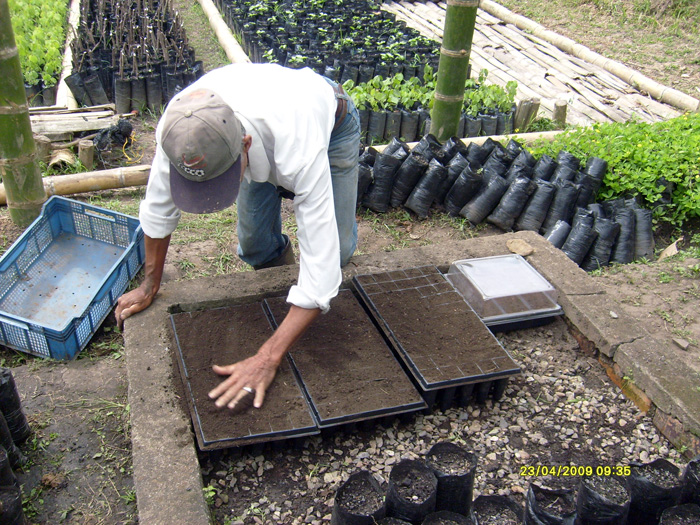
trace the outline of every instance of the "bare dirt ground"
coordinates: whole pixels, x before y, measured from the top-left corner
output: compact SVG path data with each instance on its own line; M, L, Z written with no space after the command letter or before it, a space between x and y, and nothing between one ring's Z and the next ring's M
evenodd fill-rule
M595 361L581 352L561 322L551 326L502 336L500 340L523 368L524 375L513 382L502 403L447 411L356 433L312 439L294 450L272 453L245 450L226 455L202 455L202 465L216 523L288 523L321 522L329 516L334 491L347 473L356 468L368 468L384 479L399 457L423 455L436 439L451 439L479 451L483 458L477 492L500 492L520 497L528 480L513 472L517 465L561 461L600 463L666 457L682 466L683 456L654 432L650 421L620 396ZM77 361L69 363L49 362L0 348L0 364L11 367L22 392L24 405L34 433L22 447L30 462L17 474L23 484L25 512L31 523L135 523L137 519L131 475L126 387L121 338L109 321ZM617 298L623 308L658 336L686 341L688 357L699 359L700 332L696 301L700 292L700 235L696 228L683 232L657 234L657 252L682 234L685 253L663 261L616 266L592 276ZM202 275L251 270L235 256L235 209L207 218L186 215L174 237L168 259L166 279L190 279ZM361 212L359 253L369 253L501 233L490 226L473 228L437 212L422 222L399 209L384 215ZM673 54L674 47L686 46L683 32L674 43L650 42L641 34L622 29L613 15L586 5L592 16L573 16L571 7L549 26L593 48L630 49L628 58L641 48L648 56ZM696 97L697 61L669 66L667 60L626 61L619 54L616 58L662 82L670 72L679 82L668 82ZM520 400L537 407L549 395L552 411L581 410L591 416L578 426L554 421L554 411L531 428L510 419ZM136 215L143 188L75 196L115 210ZM154 120L141 117L135 121L136 137L147 164L152 157ZM10 222L6 207L0 210L0 243L3 253L23 231ZM572 385L573 398L563 390L560 405L546 384ZM294 240L295 223L287 207L283 224ZM222 60L216 49L201 53L210 65ZM197 37L206 32L196 25L188 31L197 50ZM564 20L596 21L589 31ZM614 416L585 408L595 405L614 408ZM601 445L603 457L595 458L584 451ZM567 447L551 447L551 440L560 439ZM636 441L645 435L654 446ZM178 1L184 12L192 2ZM593 28L605 23L605 35ZM610 39L626 45L606 46ZM524 418L537 416L523 410ZM525 2L532 13L534 2Z

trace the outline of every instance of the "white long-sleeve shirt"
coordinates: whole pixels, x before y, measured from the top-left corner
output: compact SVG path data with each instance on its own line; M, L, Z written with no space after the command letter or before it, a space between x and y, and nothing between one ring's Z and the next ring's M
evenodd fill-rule
M217 93L230 105L253 141L248 155L249 164L244 175L248 181L269 182L295 193L293 203L298 229L297 234L300 250L300 271L297 284L290 289L287 301L302 308L328 310L330 300L337 295L341 280L339 240L335 218L330 168L327 152L334 121L336 102L332 88L323 78L309 69L294 70L271 64L244 64L226 66L207 73L184 91L206 88ZM161 146L162 124L156 128L157 147L151 170L145 198L141 203L139 217L144 233L153 238L164 238L175 230L181 214L170 197L169 161Z

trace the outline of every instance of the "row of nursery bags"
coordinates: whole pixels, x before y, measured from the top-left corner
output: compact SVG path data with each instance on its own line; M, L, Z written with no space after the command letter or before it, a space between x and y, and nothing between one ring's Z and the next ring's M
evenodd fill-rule
M505 231L531 230L541 233L584 269L590 271L613 262L625 264L640 258L652 258L654 249L651 211L640 207L633 199L616 199L596 204L595 199L607 169L607 162L597 157L589 157L583 165L579 158L564 150L560 150L556 159L544 154L538 160L513 138L505 146L489 138L481 145L472 142L468 145L455 136L441 145L433 135L427 134L411 150L407 143L395 138L380 152L370 146L360 155L357 205L381 213L402 205L420 217L427 217L431 208L435 206L452 216L463 216L475 225L486 221Z
M617 467L587 466L551 466L540 479L530 482L523 506L509 496L473 496L479 459L476 454L453 442L443 441L433 445L424 459L403 459L391 468L387 488L382 487L369 470L355 472L336 491L331 521L332 525L358 525L362 524L395 525L408 523L426 525L520 524L531 525L561 524L566 525L667 525L679 523L697 523L700 518L700 456L690 461L683 470L662 457L647 463L631 462L627 465Z

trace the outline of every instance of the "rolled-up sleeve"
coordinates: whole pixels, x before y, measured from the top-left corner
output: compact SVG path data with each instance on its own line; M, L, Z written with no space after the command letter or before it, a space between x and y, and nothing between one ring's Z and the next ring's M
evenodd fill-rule
M307 173L300 175L300 179L310 178L311 184L300 184L305 190L301 193L297 193L294 200L294 205L297 224L297 234L300 250L300 272L297 284L291 287L287 301L305 309L319 308L324 313L330 309L330 300L337 295L342 279L340 263L340 252L333 200L330 171L326 150L320 151L314 162L308 166Z
M170 195L169 172L169 161L162 148L158 144L151 168L145 197L140 204L139 219L144 233L149 237L158 239L168 237L176 228L181 216L179 209L175 206Z

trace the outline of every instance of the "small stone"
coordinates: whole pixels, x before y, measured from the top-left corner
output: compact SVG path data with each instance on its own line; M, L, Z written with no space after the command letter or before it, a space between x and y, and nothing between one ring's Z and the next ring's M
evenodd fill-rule
M620 318L619 317L617 313L613 311L610 311L609 313L611 318L616 319Z
M673 338L673 343L677 346L682 350L687 351L690 345L690 343L684 339L680 338Z

